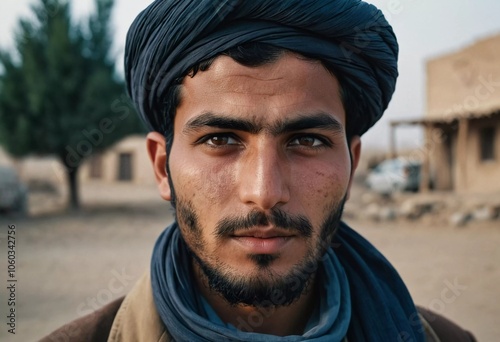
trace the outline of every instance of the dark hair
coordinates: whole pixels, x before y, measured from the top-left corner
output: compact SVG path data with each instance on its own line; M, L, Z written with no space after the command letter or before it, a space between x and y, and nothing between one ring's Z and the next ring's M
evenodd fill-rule
M221 53L220 55L228 56L240 64L249 67L256 67L275 62L286 52L294 52L289 50L265 43L253 42L231 48ZM185 76L194 77L200 71L207 71L213 62L219 55L200 62L191 68L186 75L176 79L174 83L167 92L165 104L165 120L170 123L165 125L165 132L163 132L165 137L168 151L169 153L173 140L173 136L175 112L181 101L180 91L181 83ZM349 118L350 109L353 102L348 92L342 85L342 80L335 72L333 66L327 65L322 61L302 55L299 55L304 59L312 61L317 61L323 64L328 71L338 79L340 86L340 95L346 115L346 133L347 143L349 144L352 137L354 135Z

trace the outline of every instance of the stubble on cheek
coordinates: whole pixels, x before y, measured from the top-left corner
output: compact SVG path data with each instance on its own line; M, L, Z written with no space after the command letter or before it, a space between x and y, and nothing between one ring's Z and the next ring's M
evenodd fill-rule
M199 223L199 218L194 209L193 205L191 201L186 201L180 198L177 198L176 215L176 219L183 238L186 243L191 250L196 251L204 251L205 245L202 235L202 230Z

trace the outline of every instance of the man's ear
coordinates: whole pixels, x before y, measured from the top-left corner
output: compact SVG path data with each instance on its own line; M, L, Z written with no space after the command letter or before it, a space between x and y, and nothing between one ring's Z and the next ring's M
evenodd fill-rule
M351 187L353 182L355 170L356 170L360 159L361 151L361 141L360 136L356 136L351 137L350 146L351 166L351 170L346 199L349 199L350 195Z
M160 196L167 201L171 201L172 197L166 169L167 155L166 148L165 139L163 135L157 132L150 132L147 136L147 142L146 140L148 154L153 167L154 172L158 187L160 191Z

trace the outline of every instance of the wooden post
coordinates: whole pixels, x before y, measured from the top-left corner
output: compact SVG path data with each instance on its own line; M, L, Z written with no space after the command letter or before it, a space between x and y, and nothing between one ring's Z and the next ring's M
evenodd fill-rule
M423 148L423 158L421 167L419 191L424 193L429 192L430 178L430 164L429 160L430 148ZM424 124L425 144L424 142L424 147L431 146L431 135L432 125Z
M461 190L465 190L467 187L467 144L469 125L469 120L466 118L460 118L459 121L458 133L457 142L457 168L458 166L457 175L457 180L456 189Z

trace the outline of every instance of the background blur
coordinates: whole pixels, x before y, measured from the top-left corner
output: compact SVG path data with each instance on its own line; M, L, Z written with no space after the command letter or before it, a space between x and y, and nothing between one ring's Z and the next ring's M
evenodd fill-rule
M151 1L99 1L99 6L92 0L69 1L69 9L50 0L33 12L29 5L42 3L37 0L3 0L0 4L0 168L0 317L7 316L7 226L16 224L17 320L16 335L7 334L6 317L0 320L0 341L34 341L68 321L87 313L125 294L148 266L150 254L156 237L172 219L170 205L159 198L145 151L144 132L123 92L123 51L126 32L135 16ZM343 218L382 250L401 273L417 303L445 315L473 332L480 341L497 341L500 337L500 307L498 303L500 275L500 86L500 2L492 0L473 1L459 0L380 0L371 2L382 10L396 32L400 45L400 75L396 92L387 112L377 125L363 137L363 157ZM19 121L20 112L32 117L51 114L50 120ZM43 32L50 33L57 44L43 46ZM20 61L28 65L26 79L20 76ZM29 23L38 22L43 26L19 25L21 17ZM46 107L44 98L52 98L57 107ZM55 134L55 126L64 127L69 134ZM67 48L73 55L68 59L60 52ZM80 63L79 72L69 71L74 63ZM79 96L78 104L67 100ZM66 29L70 34L66 39L62 33ZM61 66L51 71L51 64Z

